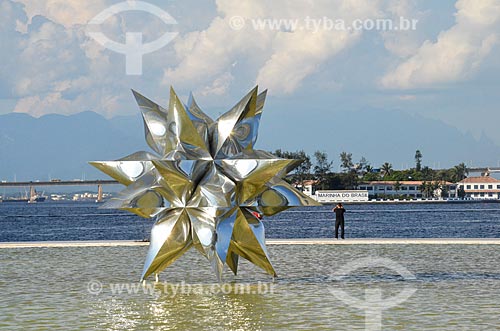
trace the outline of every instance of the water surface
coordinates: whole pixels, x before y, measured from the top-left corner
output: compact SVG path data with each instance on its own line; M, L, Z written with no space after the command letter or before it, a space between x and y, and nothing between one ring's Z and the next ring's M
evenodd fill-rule
M365 245L360 246L312 245L273 245L268 248L279 277L274 280L251 264L242 262L238 277L226 272L224 281L231 287L224 293L210 292L216 283L208 262L192 249L160 275L160 283L148 282L145 287L139 286L128 292L119 293L116 286L125 284L132 288L137 285L147 247L28 248L0 249L0 329L11 330L292 330L365 330L365 311L350 306L335 297L341 290L363 301L366 289L379 289L387 301L406 288L417 290L408 300L395 307L382 311L383 330L500 330L500 252L497 245ZM410 280L387 268L361 268L339 280L335 275L344 265L366 257L390 259L407 269L416 279ZM199 286L203 291L197 293L186 292L174 295L167 285ZM237 293L236 284L250 284L253 293ZM102 290L97 292L94 284L102 284Z
M346 232L348 238L500 238L500 203L467 203L465 204L412 204L390 205L347 205ZM153 221L144 219L124 211L103 209L98 209L95 203L42 203L31 205L26 204L0 203L0 242L11 241L55 241L78 240L140 240L148 237ZM333 236L333 214L329 206L305 208L295 208L265 219L266 233L268 238L327 238Z

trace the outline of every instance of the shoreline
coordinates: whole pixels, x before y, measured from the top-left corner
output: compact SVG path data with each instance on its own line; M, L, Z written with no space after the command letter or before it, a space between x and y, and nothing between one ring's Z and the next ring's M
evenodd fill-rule
M339 240L328 238L301 238L299 239L270 239L266 240L266 245L500 245L500 238L364 238ZM58 241L36 242L0 242L0 249L25 248L46 248L87 247L119 247L148 246L149 242L142 241L122 240L110 241Z
M470 203L475 204L493 204L500 203L499 199L472 200L456 200L436 199L432 200L431 199L427 200L380 200L358 201L349 201L327 202L320 202L324 205L334 205L340 202L340 203L352 205L353 204L466 204Z
M481 204L483 203L490 204L500 203L500 199L472 199L468 200L452 199L428 199L394 200L384 199L386 200L378 199L373 199L366 201L343 201L323 202L319 202L320 204L325 205L331 205L339 203L348 204L428 204L436 204L434 203L443 204L449 203L452 204L466 204L470 203L475 204ZM48 204L91 204L98 205L102 204L91 200L85 201L71 201L47 201L36 203L45 205ZM0 200L0 205L17 205L24 204L28 205L28 202L14 202L7 200Z

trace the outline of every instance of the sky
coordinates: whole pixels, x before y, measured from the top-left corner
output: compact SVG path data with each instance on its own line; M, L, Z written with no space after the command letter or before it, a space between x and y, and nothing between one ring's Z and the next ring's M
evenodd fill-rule
M135 89L154 100L167 104L170 85L186 100L191 90L201 107L214 116L226 111L255 85L268 90L267 110L275 115L268 115L271 121L288 121L290 129L300 125L302 117L315 115L320 123L328 114L368 109L394 110L442 121L476 137L487 135L495 144L500 145L500 101L500 0L443 0L437 1L397 0L237 1L170 1L148 0L149 4L169 15L166 23L158 15L137 10L111 15L97 26L89 23L100 13L122 2L114 0L0 0L0 113L21 112L37 117L47 114L72 114L90 110L109 118L138 113L129 89ZM125 44L128 32L142 33L142 43L154 42L166 33L175 36L161 48L142 57L142 75L130 75L126 65L126 56L100 44L90 33L98 30L115 42ZM382 19L389 20L399 29L370 28L370 24ZM401 22L415 22L411 29ZM354 22L365 24L352 29Z

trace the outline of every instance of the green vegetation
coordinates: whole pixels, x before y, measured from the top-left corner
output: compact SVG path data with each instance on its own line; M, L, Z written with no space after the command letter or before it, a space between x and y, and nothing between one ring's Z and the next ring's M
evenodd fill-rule
M383 163L379 168L373 167L364 156L356 163L354 163L352 153L342 152L339 156L341 173L333 172L334 161L330 161L326 152L318 151L314 153L313 159L306 153L302 150L294 152L276 150L273 154L279 157L304 160L304 162L289 175L286 180L293 183L303 184L305 180L317 180L316 188L324 190L329 189L335 190L354 189L360 182L375 181L395 181L394 188L397 191L401 190L401 181L422 181L421 190L425 196L432 196L433 192L445 182L457 183L467 177L468 170L465 164L461 163L451 168L435 170L427 166L422 165L423 156L420 150L415 151L415 167L410 169L398 170L393 169L392 163L387 162ZM444 187L442 194L445 197L448 193ZM458 195L462 193L459 190Z

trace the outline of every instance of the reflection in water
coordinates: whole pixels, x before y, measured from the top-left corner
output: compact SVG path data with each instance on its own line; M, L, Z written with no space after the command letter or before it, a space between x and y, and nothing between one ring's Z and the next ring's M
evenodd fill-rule
M135 329L145 322L159 330L193 330L198 329L209 330L260 330L265 329L265 324L269 325L275 311L285 309L283 302L268 294L242 294L238 293L220 294L209 294L213 285L196 285L207 294L175 294L163 292L163 284L156 284L157 290L162 293L156 297L145 297L142 293L138 296L132 295L109 296L92 300L88 311L96 320L98 329L113 330Z
M48 329L153 330L364 330L364 312L337 300L332 292L341 290L357 298L363 299L367 289L380 288L384 298L393 297L408 285L418 290L406 301L396 307L382 311L383 330L491 330L500 329L498 317L500 289L500 250L494 245L372 245L349 246L317 245L269 246L279 277L274 280L250 263L242 263L237 277L228 272L224 274L225 283L221 287L216 283L208 263L195 252L188 252L185 259L177 261L162 275L159 283L148 282L144 287L138 281L147 247L107 247L28 249L0 249L0 328L7 330ZM388 268L360 269L342 280L334 279L335 271L356 259L377 256L395 260L417 276L415 280L407 281ZM102 288L90 287L91 282L101 284Z

